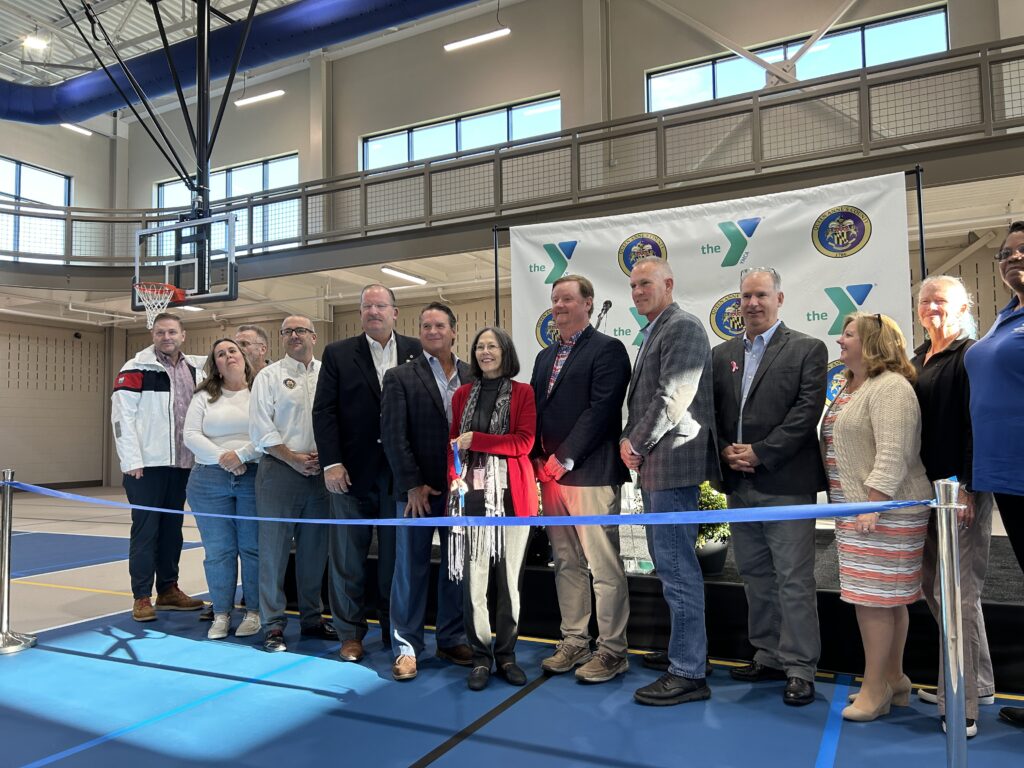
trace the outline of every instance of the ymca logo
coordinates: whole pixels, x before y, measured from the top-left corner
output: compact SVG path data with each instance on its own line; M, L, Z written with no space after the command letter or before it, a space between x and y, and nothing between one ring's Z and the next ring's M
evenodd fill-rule
M544 284L551 284L561 277L565 273L569 262L579 241L564 241L556 244L544 244L543 247L551 260L553 266L551 272L545 280Z
M722 267L729 267L737 265L745 254L748 243L753 236L762 218L754 217L734 221L719 222L718 227L729 241L729 248L721 264Z
M847 316L857 311L858 307L862 306L873 288L872 284L847 285L845 289L841 287L830 287L823 289L838 310L832 325L828 331L829 335L837 335L842 332L843 322Z

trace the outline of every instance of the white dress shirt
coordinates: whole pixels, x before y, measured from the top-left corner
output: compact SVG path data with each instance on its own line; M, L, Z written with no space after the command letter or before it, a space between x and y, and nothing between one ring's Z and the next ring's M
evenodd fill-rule
M397 366L397 344L393 331L388 341L383 346L368 335L366 337L371 353L379 384L382 388L384 374L388 370Z
M265 367L256 377L253 383L250 399L250 435L253 446L265 452L270 447L283 444L292 451L298 453L310 453L316 451L312 420L312 409L321 363L314 358L307 366L289 356Z

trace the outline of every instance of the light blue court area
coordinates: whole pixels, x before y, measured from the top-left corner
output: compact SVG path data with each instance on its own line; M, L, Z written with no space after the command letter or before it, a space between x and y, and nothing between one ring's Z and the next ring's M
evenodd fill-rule
M129 538L38 532L13 532L11 545L12 559L11 578L17 578L128 559ZM183 550L202 546L194 542L184 542Z
M358 665L336 661L337 644L298 638L297 621L286 632L290 652L269 655L247 640L206 641L206 629L193 613L164 614L154 623L137 624L124 614L40 634L38 647L0 660L0 766L166 767L299 765L448 766L650 767L783 766L787 768L891 764L906 768L943 766L945 745L933 710L920 703L872 724L844 723L835 717L848 686L819 680L819 702L792 710L781 703L781 683L739 684L720 666L711 679L714 695L709 702L651 709L632 703L632 689L657 677L634 660L630 674L605 685L583 687L570 676L543 678L537 672L551 645L521 642L520 662L532 680L526 688L514 688L495 678L483 693L469 692L465 669L435 660L429 647L416 680L399 684L390 679L391 656L383 651L375 628L367 639L368 660ZM983 709L980 734L969 746L971 768L1019 766L1024 734L996 720L996 706Z

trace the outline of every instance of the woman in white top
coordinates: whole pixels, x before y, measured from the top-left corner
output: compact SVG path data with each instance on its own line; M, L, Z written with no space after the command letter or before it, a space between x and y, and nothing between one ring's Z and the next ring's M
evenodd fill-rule
M242 582L247 611L234 635L241 637L253 635L260 631L259 604L258 523L254 520L232 520L230 516L255 516L255 481L259 452L249 440L249 389L253 376L249 363L234 341L226 338L215 342L206 363L205 380L198 386L187 413L184 426L184 443L195 454L195 464L187 484L187 498L192 512L222 515L230 517L196 517L205 550L204 566L214 610L214 621L208 633L208 639L222 639L228 634L238 578L237 560L241 559Z

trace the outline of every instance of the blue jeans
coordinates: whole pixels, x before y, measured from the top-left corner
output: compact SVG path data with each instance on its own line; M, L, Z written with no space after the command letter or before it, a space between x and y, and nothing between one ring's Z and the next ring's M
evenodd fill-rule
M238 575L237 561L241 559L242 580L247 610L257 612L259 591L258 524L254 521L197 516L196 520L205 550L204 568L215 613L230 613L233 608ZM257 464L249 463L243 475L236 476L218 466L196 464L190 474L187 486L187 497L191 511L227 515L256 516L255 489Z
M424 622L427 604L433 534L436 529L432 527L399 527L396 532L396 561L391 593L391 618L394 655L416 655L424 649ZM462 586L448 577L448 529L442 527L440 535L441 561L438 575L437 596L436 645L440 648L447 648L466 643L463 618ZM430 497L430 516L435 517L443 516L447 497L443 495ZM406 502L398 501L396 505L396 517L403 518Z
M671 633L668 647L669 673L691 679L704 679L707 650L703 579L695 551L699 523L650 526L648 531L653 542L653 554L657 573L662 583L664 596L669 608ZM649 512L664 512L698 510L699 486L687 486L657 491L642 491L645 510Z

